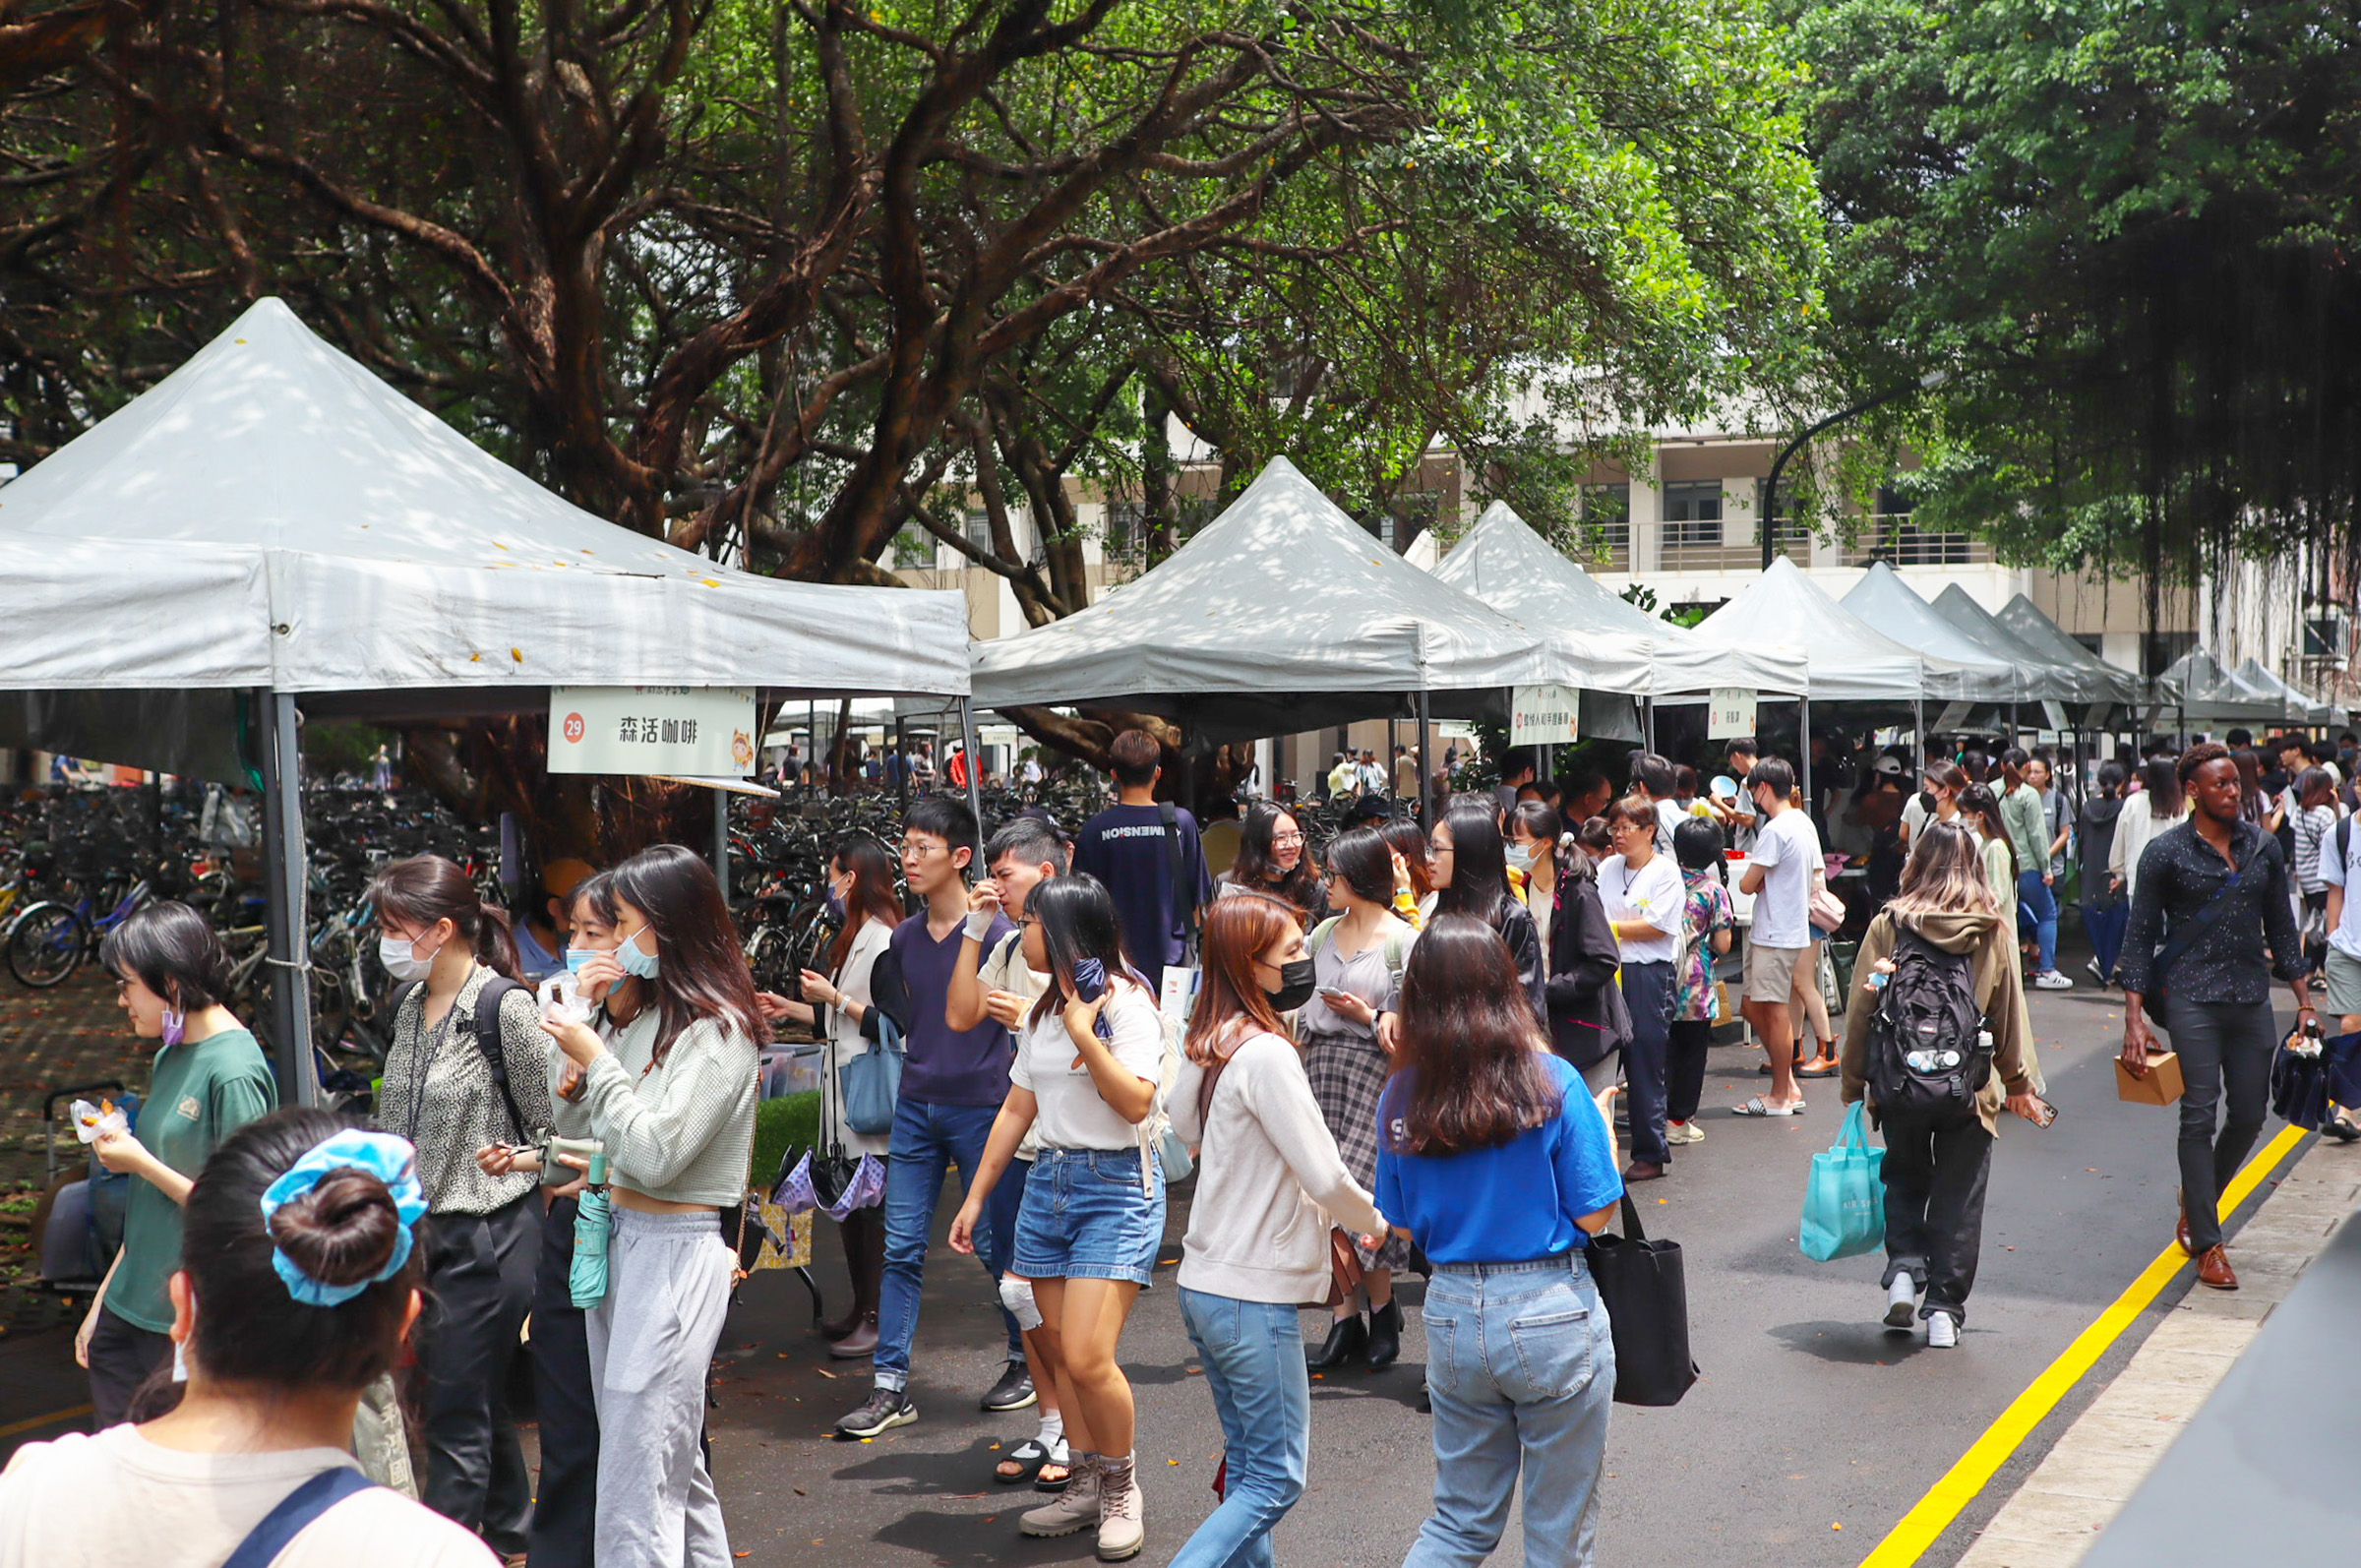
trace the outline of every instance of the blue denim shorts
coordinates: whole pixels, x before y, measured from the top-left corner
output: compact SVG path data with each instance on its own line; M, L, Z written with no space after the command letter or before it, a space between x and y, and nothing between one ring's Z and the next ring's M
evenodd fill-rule
M1138 1150L1071 1150L1044 1147L1038 1153L1017 1220L1010 1272L1024 1279L1107 1279L1149 1285L1164 1234L1167 1209L1166 1184L1160 1162L1151 1154L1152 1188L1144 1187Z

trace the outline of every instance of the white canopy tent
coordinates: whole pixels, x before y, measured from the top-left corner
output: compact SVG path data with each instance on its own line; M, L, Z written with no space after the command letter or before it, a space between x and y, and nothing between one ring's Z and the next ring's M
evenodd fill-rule
M2075 666L2055 662L2001 622L1957 583L1951 583L1932 601L1935 612L1972 640L2017 669L2020 683L2012 700L2060 701L2104 699L2094 683Z
M608 523L535 485L317 337L277 299L263 300L160 384L0 490L0 744L33 745L182 772L244 770L228 738L240 693L260 700L255 728L270 788L272 960L297 969L304 870L296 708L383 716L534 711L553 685L756 687L796 694L925 694L964 699L968 683L963 595L790 583L745 573ZM309 1085L310 1039L300 986L282 987L282 1083Z
M2173 704L2183 728L2193 721L2208 726L2279 722L2287 718L2287 703L2278 694L2258 689L2222 665L2205 648L2197 647L2187 651L2159 677L2159 684L2169 684L2181 694Z
M1462 716L1495 707L1502 688L1544 682L1626 694L1644 693L1650 680L1651 645L1639 635L1546 631L1495 610L1426 573L1381 545L1283 457L1274 459L1235 502L1165 562L1077 615L975 648L974 700L990 708L1099 702L1165 714L1187 723L1192 744L1262 737L1396 713L1410 696L1423 727L1432 710Z
M1870 627L1812 580L1784 555L1733 598L1693 630L1698 637L1730 648L1772 647L1802 652L1808 661L1808 696L1821 700L1914 700L1924 695L1924 665L1917 652Z
M2017 594L1994 618L2026 644L2047 656L2053 663L2079 672L2089 700L2137 708L2147 695L2147 684L2136 674L2108 662L2072 638L2023 593Z
M1914 649L1925 664L1925 695L1949 700L2009 701L2019 694L2022 681L2015 667L1985 651L1978 643L1942 617L1884 561L1873 562L1840 602L1869 627L1902 645Z
M2324 726L2335 722L2334 707L2311 695L2266 667L2251 656L2242 661L2233 673L2250 686L2267 693L2277 694L2287 705L2286 717L2291 721L2313 726Z
M1802 692L1807 676L1806 662L1798 651L1765 646L1734 647L1701 641L1687 629L1657 619L1600 586L1583 569L1544 541L1504 502L1494 502L1433 571L1434 577L1531 626L1590 633L1637 635L1649 642L1649 695L1725 687L1786 693Z

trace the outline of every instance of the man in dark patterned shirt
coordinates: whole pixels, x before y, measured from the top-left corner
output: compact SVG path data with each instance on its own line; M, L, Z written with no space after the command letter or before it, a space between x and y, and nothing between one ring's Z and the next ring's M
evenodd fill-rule
M2298 929L2293 918L2287 869L2275 839L2242 816L2240 773L2224 746L2209 743L2190 748L2176 768L2193 815L2151 841L2142 856L2119 973L2126 995L2123 1063L2134 1075L2146 1075L2146 1056L2157 1048L2144 1010L2147 996L2163 988L2162 1021L2179 1058L2185 1084L2179 1119L2179 1162L2182 1180L2181 1245L2198 1261L2200 1283L2218 1289L2238 1288L2222 1246L2216 1196L2252 1150L2267 1113L2270 1067L2279 1038L2269 996L2271 974L2291 984L2301 1019L2313 1013ZM2227 1111L2216 1136L2216 1108L2226 1092Z

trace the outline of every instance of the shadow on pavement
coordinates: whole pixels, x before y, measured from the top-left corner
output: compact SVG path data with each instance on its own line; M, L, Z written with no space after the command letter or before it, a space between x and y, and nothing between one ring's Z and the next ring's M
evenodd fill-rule
M1772 1326L1767 1332L1788 1348L1838 1365L1894 1365L1909 1359L1926 1350L1921 1331L1895 1329L1874 1323L1842 1322L1823 1320Z

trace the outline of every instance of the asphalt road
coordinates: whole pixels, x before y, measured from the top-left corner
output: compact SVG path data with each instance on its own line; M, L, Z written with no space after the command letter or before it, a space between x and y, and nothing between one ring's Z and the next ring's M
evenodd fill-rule
M1723 1110L1758 1088L1751 1058L1735 1048L1715 1052L1701 1144L1680 1150L1670 1177L1641 1189L1651 1234L1678 1238L1686 1252L1694 1350L1706 1376L1675 1410L1614 1408L1601 1538L1606 1568L1805 1568L1855 1563L2024 1388L2169 1240L2174 1182L2170 1114L2116 1101L2110 1060L2121 1019L2114 997L2088 988L2035 997L2032 1014L2058 1121L2046 1133L2009 1119L1995 1153L1980 1276L1961 1349L1929 1353L1917 1336L1884 1331L1877 1255L1816 1265L1795 1250L1795 1221L1810 1154L1832 1141L1840 1110L1833 1080L1814 1084L1809 1113L1791 1122L1741 1122ZM999 1324L981 1269L938 1246L921 1329L913 1389L923 1419L870 1443L838 1444L826 1435L834 1418L866 1396L867 1363L831 1362L810 1329L808 1297L790 1275L757 1276L725 1333L710 1437L733 1544L753 1564L823 1561L893 1568L1089 1560L1088 1537L1031 1543L1016 1536L1013 1517L1038 1495L993 1485L992 1463L1034 1429L1033 1415L984 1416L975 1403L998 1373ZM1315 1382L1310 1490L1278 1534L1281 1560L1302 1565L1397 1563L1424 1515L1433 1473L1427 1419L1416 1410L1424 1343L1413 1312L1402 1364L1384 1374L1347 1373ZM1137 1394L1150 1564L1166 1563L1213 1502L1208 1485L1221 1443L1165 1270L1135 1314L1122 1354ZM67 1335L53 1332L0 1344L0 1429L80 1401ZM1923 1562L1945 1565L2137 1344L2135 1330L2062 1406ZM846 1288L823 1222L818 1273L835 1311ZM1177 1258L1186 1203L1177 1198L1166 1258ZM52 1427L9 1432L0 1447L48 1434ZM1497 1561L1517 1561L1514 1531Z

